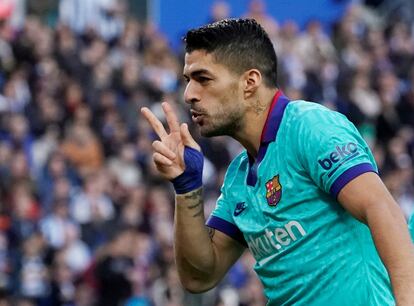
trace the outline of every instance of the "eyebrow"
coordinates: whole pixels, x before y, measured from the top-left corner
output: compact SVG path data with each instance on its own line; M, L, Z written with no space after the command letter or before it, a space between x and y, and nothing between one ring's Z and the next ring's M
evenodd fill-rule
M211 73L206 69L197 69L199 70L195 70L190 73L190 77L195 78L205 73L210 75ZM189 76L188 75L184 73L183 75L185 78L189 78Z

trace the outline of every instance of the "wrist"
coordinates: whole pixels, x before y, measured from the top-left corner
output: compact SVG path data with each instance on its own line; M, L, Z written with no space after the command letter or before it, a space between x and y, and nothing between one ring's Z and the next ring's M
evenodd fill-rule
M184 156L185 168L184 172L175 178L171 180L175 190L176 194L184 194L192 191L201 187L202 185L203 156L201 152L195 149L186 146L184 150Z
M176 194L182 195L193 191L201 187L202 185L202 181L200 178L192 176L187 175L185 171L182 174L175 178L171 180L172 183L175 190Z
M198 199L197 198L202 196L203 191L203 187L201 185L201 187L194 189L185 193L176 193L175 195L176 199L194 200Z

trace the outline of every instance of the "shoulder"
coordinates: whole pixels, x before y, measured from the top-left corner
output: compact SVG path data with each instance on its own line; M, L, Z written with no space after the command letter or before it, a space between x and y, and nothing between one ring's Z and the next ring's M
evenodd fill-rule
M286 110L289 124L296 132L300 133L307 129L310 132L324 131L327 132L334 131L338 129L344 130L345 129L356 130L355 126L348 120L346 116L336 111L330 109L318 103L299 100L290 102Z
M348 121L348 119L342 114L336 111L330 109L318 103L301 100L297 100L295 101L291 101L288 106L287 110L290 115L294 115L293 117L300 120L304 121L313 122L320 122L320 120L330 120L334 119L335 120Z

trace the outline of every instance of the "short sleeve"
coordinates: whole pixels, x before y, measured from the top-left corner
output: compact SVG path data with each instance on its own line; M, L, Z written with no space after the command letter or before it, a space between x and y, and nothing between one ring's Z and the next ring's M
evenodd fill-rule
M312 179L321 189L330 194L336 199L342 188L349 182L361 174L368 172L377 172L377 166L368 146L354 125L341 114L330 110L321 108L310 111L299 118L300 122L297 131L298 151L297 149L298 158Z
M218 230L231 237L243 245L247 247L247 244L242 233L234 222L232 215L231 202L227 199L224 186L222 187L220 196L217 201L215 209L212 212L206 223L208 227Z
M221 193L216 203L216 207L212 212L206 223L208 227L213 228L231 237L243 245L247 247L247 244L242 233L235 222L233 215L236 207L242 203L240 196L244 192L240 189L245 185L245 168L247 164L247 156L245 152L241 152L231 163L227 169L223 184L221 188Z

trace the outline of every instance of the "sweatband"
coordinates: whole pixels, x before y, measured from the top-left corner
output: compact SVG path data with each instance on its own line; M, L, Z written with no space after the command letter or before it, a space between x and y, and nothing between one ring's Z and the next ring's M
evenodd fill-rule
M190 147L185 146L184 151L184 158L185 168L184 172L175 178L171 180L175 190L176 194L182 194L187 193L196 189L202 186L202 177L203 165L204 161L203 154L199 151Z

